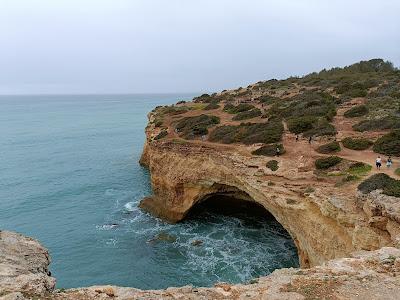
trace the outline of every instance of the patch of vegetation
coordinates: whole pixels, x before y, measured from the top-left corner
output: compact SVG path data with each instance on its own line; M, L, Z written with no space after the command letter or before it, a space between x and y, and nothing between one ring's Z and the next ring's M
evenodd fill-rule
M395 174L398 176L400 176L400 168L398 168L395 170Z
M312 91L306 91L303 93L295 96L288 99L284 101L278 101L274 103L268 111L270 115L278 115L284 118L293 118L309 116L312 117L323 117L328 120L332 120L336 113L336 107L334 99L330 94Z
M373 144L373 142L367 139L363 138L355 138L347 137L342 140L343 147L354 150L365 150L372 146Z
M190 110L190 108L186 106L178 106L172 105L170 106L164 106L156 108L156 111L157 115L176 115L185 113Z
M325 154L336 152L339 152L341 149L340 145L338 142L335 141L319 146L316 151L320 153Z
M226 144L237 143L242 143L247 145L257 143L263 143L267 144L279 142L281 139L284 130L282 122L279 120L275 120L273 121L269 121L265 123L243 123L239 125L235 126L231 125L227 125L218 127L210 133L209 140L213 142L218 142Z
M353 107L345 112L344 115L347 118L351 118L364 116L364 115L368 114L369 110L367 106L365 105L360 105Z
M278 161L274 160L271 160L267 162L266 165L267 167L273 171L277 171L279 168Z
M253 155L267 156L272 157L277 155L277 149L278 147L280 151L279 154L281 155L285 153L285 150L283 145L281 144L271 144L269 145L265 145L257 149L252 152Z
M287 123L289 131L296 134L299 134L307 131L313 129L314 125L317 121L317 118L312 116L302 116L304 117L290 118Z
M383 130L392 129L400 129L400 117L392 116L387 116L389 117L385 117L376 119L364 120L353 126L354 130L362 132L367 131Z
M236 106L232 104L227 104L225 105L223 110L228 113L232 114L236 114L248 111L255 109L255 108L253 105L244 103L241 103Z
M362 193L366 194L378 189L383 190L383 194L396 197L400 197L400 180L397 180L383 173L379 173L372 176L367 179L360 184L358 188Z
M261 116L261 110L257 108L255 108L248 111L241 112L235 115L232 119L233 120L242 120L254 118L260 116Z
M346 176L342 178L342 183L345 183L355 181L360 179L360 177L356 175L346 175Z
M269 105L275 103L275 102L280 100L279 98L272 96L267 95L263 95L256 99L258 102L264 104Z
M157 127L161 127L163 124L163 120L161 119L156 119L154 123L154 126Z
M191 117L187 117L182 119L176 124L175 129L179 132L181 136L187 139L191 139L195 138L199 136L206 135L208 134L208 128L215 125L220 123L220 119L218 117L209 115L201 114L202 115Z
M303 136L307 137L314 136L334 136L337 132L334 126L328 122L325 118L319 118L312 116L303 116L301 117L293 117L288 120L288 128L290 132L297 134L303 133Z
M367 90L365 86L362 83L358 82L351 83L351 82L344 81L342 82L336 86L335 91L336 93L351 97L352 98L359 97L363 97L367 96Z
M338 133L335 127L324 119L320 119L314 126L314 128L303 133L303 136L305 137L316 136L314 137L323 136L334 136Z
M339 157L335 156L329 156L331 157L321 158L316 160L315 163L316 168L320 170L324 169L328 169L340 163L343 159Z
M164 129L165 130L162 130L157 136L156 135L154 139L157 140L161 139L167 136L168 135L168 131Z
M362 162L357 162L352 164L351 164L348 169L347 172L353 175L359 175L361 176L366 174L371 171L372 167L371 165L366 164Z
M387 155L400 156L400 129L396 130L394 130L391 132L379 138L375 143L373 147L373 151L377 153L379 153Z
M216 102L213 102L209 103L206 107L205 105L204 110L209 110L218 109L220 107Z

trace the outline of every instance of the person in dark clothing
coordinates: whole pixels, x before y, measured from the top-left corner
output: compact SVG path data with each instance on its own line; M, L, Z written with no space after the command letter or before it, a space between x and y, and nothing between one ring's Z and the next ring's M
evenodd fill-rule
M276 150L276 154L279 158L280 154L280 150L279 146L277 146Z

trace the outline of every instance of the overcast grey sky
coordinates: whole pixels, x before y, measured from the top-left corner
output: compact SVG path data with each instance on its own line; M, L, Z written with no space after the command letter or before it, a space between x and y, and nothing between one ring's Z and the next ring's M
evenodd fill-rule
M241 86L264 79L281 78L293 75L300 75L326 67L343 66L361 60L380 57L392 61L396 66L400 66L400 0L337 0L333 1L311 0L139 0L0 0L0 94L21 93L118 93L141 92L193 92L214 91Z

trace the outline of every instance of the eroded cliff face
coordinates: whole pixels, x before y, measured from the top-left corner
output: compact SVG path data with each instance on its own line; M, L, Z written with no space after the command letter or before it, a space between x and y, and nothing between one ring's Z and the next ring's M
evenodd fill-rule
M149 125L147 129L147 140L141 162L150 169L154 195L143 200L139 206L157 216L172 222L177 222L183 219L194 204L216 193L245 193L249 198L265 207L290 234L297 245L301 266L306 267L319 265L331 259L349 256L351 252L359 250L374 250L387 246L399 246L400 229L396 213L390 208L390 213L380 206L372 207L374 202L366 199L354 190L336 188L327 182L319 181L312 170L313 160L305 157L291 158L277 158L280 167L275 173L266 167L267 158L248 155L239 146L231 147L198 141L169 140L157 141L152 139L157 133L157 129ZM382 199L388 196L378 195Z

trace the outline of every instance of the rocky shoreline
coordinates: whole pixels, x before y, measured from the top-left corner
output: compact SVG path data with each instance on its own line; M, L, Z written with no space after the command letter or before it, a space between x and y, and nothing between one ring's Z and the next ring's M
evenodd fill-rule
M48 271L50 260L47 250L37 241L13 232L0 231L0 299L7 300L43 299L44 300L57 299L61 300L112 299L126 300L131 299L296 299L397 299L400 292L400 250L392 247L385 247L375 251L363 251L353 254L348 258L339 259L330 261L320 266L308 269L285 269L277 270L268 276L257 279L248 284L241 284L233 285L225 283L219 283L211 288L197 288L188 286L163 290L140 290L132 288L109 286L97 286L65 290L55 290L55 280Z

